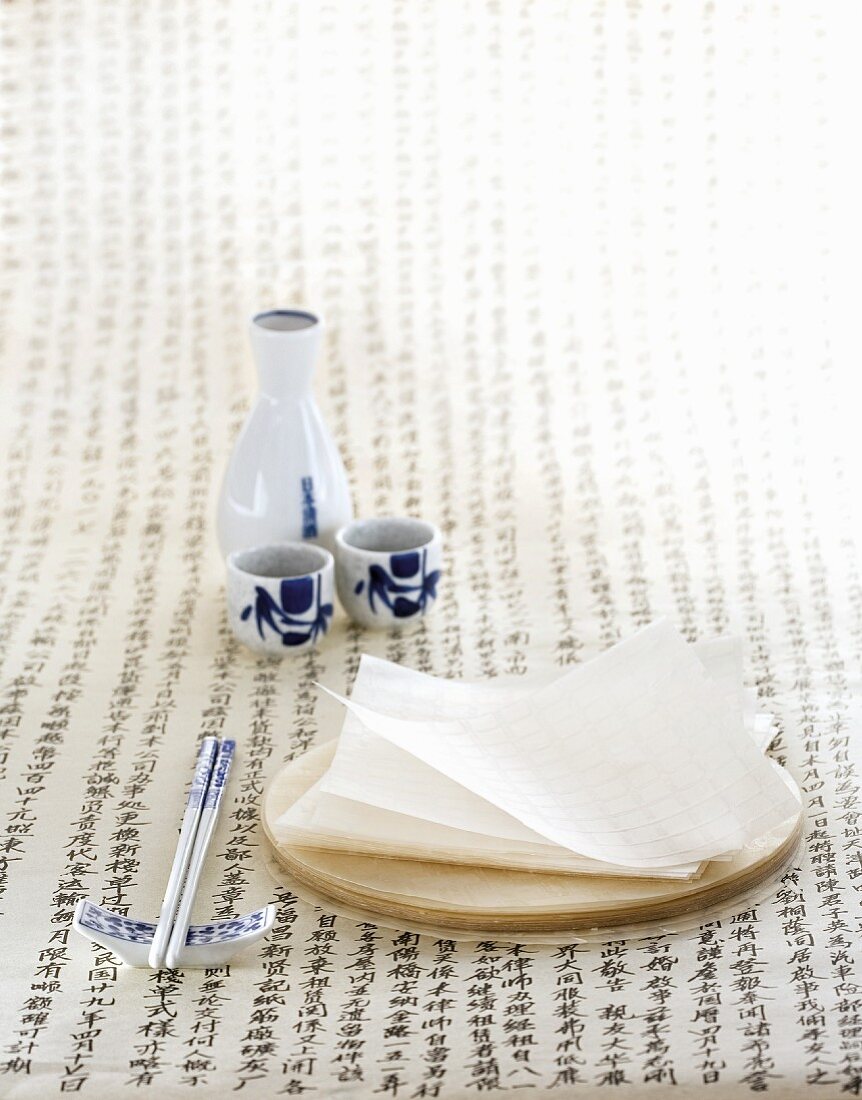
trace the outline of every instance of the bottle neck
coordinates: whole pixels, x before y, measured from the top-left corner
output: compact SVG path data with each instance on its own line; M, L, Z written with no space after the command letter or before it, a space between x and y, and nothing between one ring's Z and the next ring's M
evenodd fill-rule
M314 317L312 323L297 328L281 328L271 327L273 322L261 323L261 318L268 322L270 318L282 316L278 314L262 314L251 321L250 336L257 369L260 391L273 399L297 399L310 395L315 361L322 335L323 325L319 318Z

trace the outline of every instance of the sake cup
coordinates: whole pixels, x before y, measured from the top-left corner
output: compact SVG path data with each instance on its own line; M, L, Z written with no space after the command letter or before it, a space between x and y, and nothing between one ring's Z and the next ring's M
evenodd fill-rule
M237 639L255 652L278 658L306 651L319 643L329 628L333 612L334 578L333 557L326 549L310 543L287 542L231 552L227 559L227 603L229 624Z
M335 543L336 585L340 601L348 615L359 624L376 629L408 629L418 624L435 605L442 561L442 542L439 530L431 523L415 518L381 517L356 520L337 531Z

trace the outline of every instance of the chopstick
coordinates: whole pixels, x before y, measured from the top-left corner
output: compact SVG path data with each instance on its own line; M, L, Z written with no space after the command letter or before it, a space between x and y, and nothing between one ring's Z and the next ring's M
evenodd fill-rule
M235 749L235 741L225 739L221 743L209 787L206 794L203 811L195 838L187 875L171 933L166 956L166 966L174 969L179 963L179 959L186 942L195 897L206 856L213 834Z
M166 953L183 884L192 854L195 839L204 808L205 796L210 783L218 746L218 739L209 735L202 740L196 763L175 853L157 925L148 958L149 967L158 969L164 966Z

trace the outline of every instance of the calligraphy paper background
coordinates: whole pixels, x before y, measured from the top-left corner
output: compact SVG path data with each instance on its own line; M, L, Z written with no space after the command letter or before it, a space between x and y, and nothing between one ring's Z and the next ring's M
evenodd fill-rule
M859 364L858 15L850 5L474 3L57 2L2 6L2 526L0 730L2 734L2 1097L202 1094L451 1097L523 1086L537 1095L648 1094L675 1082L677 1095L737 1096L766 1087L783 1097L857 1093L862 1079L857 768L851 739L860 719L859 434L852 376ZM775 756L789 764L808 799L806 856L773 900L726 923L676 938L565 949L433 942L328 917L281 891L273 940L225 972L130 973L68 933L79 896L155 915L197 738L206 732L236 735L241 749L197 917L231 916L272 897L255 814L263 784L287 758L335 731L339 709L310 689L314 677L346 690L363 649L447 677L524 674L578 661L661 613L693 639L735 629L746 635L748 678L783 722ZM251 310L288 302L323 308L330 325L316 389L348 463L358 512L417 512L439 521L448 546L441 610L408 640L367 636L341 619L320 655L277 666L253 659L227 634L212 523L217 480L255 384L243 326Z

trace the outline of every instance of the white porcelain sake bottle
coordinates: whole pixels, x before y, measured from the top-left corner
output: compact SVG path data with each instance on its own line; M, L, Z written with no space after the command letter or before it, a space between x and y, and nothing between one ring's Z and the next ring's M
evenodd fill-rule
M301 310L277 310L257 314L250 323L250 335L259 378L259 394L235 445L223 480L218 509L218 537L223 556L233 551L282 541L309 540L331 549L336 531L353 517L346 473L336 446L321 417L311 387L315 359L321 339L324 324L320 316Z

